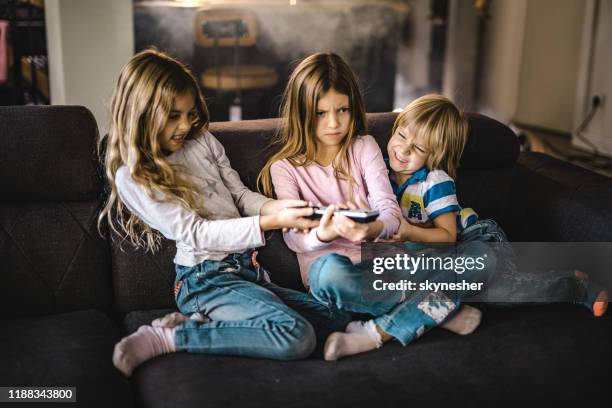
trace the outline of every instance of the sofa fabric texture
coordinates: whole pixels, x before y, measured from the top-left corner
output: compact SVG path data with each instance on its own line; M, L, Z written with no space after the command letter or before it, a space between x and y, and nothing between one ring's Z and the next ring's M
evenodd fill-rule
M98 165L95 153L98 128L94 117L86 108L78 106L10 106L1 108L0 132L3 144L0 150L0 200L4 202L14 201L79 201L99 199L103 182L98 174Z

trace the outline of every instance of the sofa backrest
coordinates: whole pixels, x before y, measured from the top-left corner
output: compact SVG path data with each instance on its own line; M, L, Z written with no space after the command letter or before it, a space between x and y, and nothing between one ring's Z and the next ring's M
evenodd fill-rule
M494 208L506 193L508 183L498 182L511 173L519 152L517 138L507 126L481 115L469 114L470 132L461 164L460 181L465 172L475 186L464 184L459 192L461 200L462 191L487 189L487 197L474 197L487 212L495 212ZM115 289L116 307L123 312L146 309L174 307L172 291L175 273L172 261L175 250L173 242L164 241L160 252L153 254L133 250L125 243L121 249L117 242L112 243L112 261ZM276 118L250 121L212 123L210 130L224 146L233 168L237 170L248 187L254 190L257 176L271 152L268 148L278 124ZM259 250L259 262L271 272L273 281L280 285L297 289L302 289L296 257L285 245L280 234L276 232L267 234L267 245ZM368 132L374 136L386 157L386 147L396 115L392 113L368 114Z
M91 308L110 310L113 306L109 247L97 232L96 219L101 203L102 184L95 157L96 123L91 113L83 107L59 106L36 107L28 106L0 107L0 281L0 315L13 317L44 314Z

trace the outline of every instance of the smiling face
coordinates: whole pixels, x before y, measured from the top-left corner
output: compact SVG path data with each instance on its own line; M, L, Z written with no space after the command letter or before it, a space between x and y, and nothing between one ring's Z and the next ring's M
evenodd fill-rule
M176 97L166 123L159 136L159 142L162 150L168 153L173 153L181 148L186 137L189 133L193 124L197 118L196 110L194 105L195 98L192 92L187 92Z
M429 156L429 151L425 140L422 133L417 136L410 133L406 127L398 127L396 131L391 138L387 146L390 166L399 177L405 181L417 171L424 166Z
M317 145L321 147L339 147L348 133L351 120L350 104L348 95L339 93L335 89L331 89L318 99L316 110L316 133Z

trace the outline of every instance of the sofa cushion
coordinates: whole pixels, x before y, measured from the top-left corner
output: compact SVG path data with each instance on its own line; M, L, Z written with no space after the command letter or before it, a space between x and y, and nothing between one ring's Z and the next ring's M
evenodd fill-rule
M565 241L588 242L612 242L612 213L610 205L612 201L612 182L609 178L541 153L521 153L511 187L513 193L508 199L507 223L513 230L513 239L519 241ZM525 219L525 213L528 213L528 223Z
M493 119L483 115L472 113L467 114L469 126L468 139L463 154L460 161L460 168L465 169L493 169L509 167L513 166L517 160L520 150L518 140L513 131L507 126Z
M163 239L160 250L152 254L141 249L134 249L128 242L121 243L114 240L111 244L113 279L113 283L115 290L115 308L123 313L133 310L142 309L167 308L175 306L173 291L175 275L175 267L173 260L176 250L175 242Z
M511 186L516 174L516 167L511 167L507 168L479 169L460 169L456 181L457 195L459 203L462 207L470 207L475 209L480 219L492 218L498 222L504 228L512 241L514 230L514 225L510 221L515 222L515 216L517 211L509 206L509 198L511 194ZM521 216L526 216L523 212Z
M0 337L0 383L4 386L64 386L76 387L77 404L67 404L71 406L96 407L127 407L134 406L134 399L128 381L112 366L112 352L114 345L120 338L118 328L101 312L92 310L55 315L2 321Z
M612 361L612 345L606 339L612 335L611 316L595 319L583 308L569 304L507 309L484 308L484 322L474 334L462 337L437 328L405 348L393 342L378 350L332 363L322 361L320 347L311 358L303 361L288 362L220 356L180 353L158 357L143 364L134 373L139 395L145 407L210 407L225 406L258 407L284 406L299 407L326 406L350 407L355 406L446 406L454 400L464 406L522 406L527 398L532 405L545 402L547 406L589 406L606 400L608 376L605 362Z
M46 314L92 308L107 310L112 309L113 299L109 251L108 244L98 233L96 222L100 200L80 202L36 202L10 203L0 202L0 257L2 264L0 271L0 316L21 316Z
M98 131L94 117L86 108L77 106L9 106L0 108L0 188L0 201L50 201L89 200L97 198L102 190L102 181L99 176L95 148Z
M20 316L45 314L91 308L111 309L113 301L108 245L97 231L96 220L101 204L102 184L95 155L97 126L92 114L86 108L74 106L11 106L0 108L0 235L0 257L2 264L0 271L0 316Z

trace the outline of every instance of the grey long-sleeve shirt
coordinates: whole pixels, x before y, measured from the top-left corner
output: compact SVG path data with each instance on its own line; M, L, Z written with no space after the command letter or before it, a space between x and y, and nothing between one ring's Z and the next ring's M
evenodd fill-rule
M157 230L166 238L176 241L177 252L173 262L185 266L194 266L208 259L221 260L230 253L243 251L265 245L265 238L259 224L259 213L263 204L270 199L250 190L242 183L237 172L231 168L230 163L220 142L211 133L207 132L190 140L186 140L181 148L168 157L172 163L184 166L201 196L208 214L206 219L187 209L175 200L160 202L164 195L155 192L155 200L149 197L142 186L133 180L127 166L121 166L116 173L116 184L119 196L128 209L151 227Z

